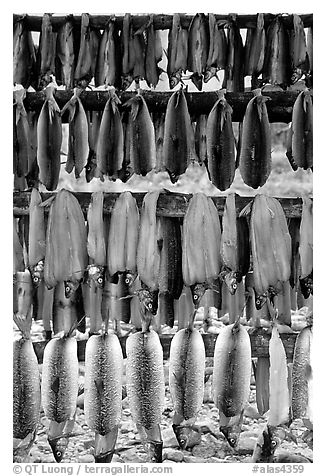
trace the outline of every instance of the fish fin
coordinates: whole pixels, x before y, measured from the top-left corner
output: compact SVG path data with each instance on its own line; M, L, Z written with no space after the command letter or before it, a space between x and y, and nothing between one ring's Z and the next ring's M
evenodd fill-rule
M241 211L239 214L239 217L245 217L249 216L249 215L251 212L252 207L253 203L253 201L250 201Z
M56 377L52 383L51 386L51 390L55 393L57 394L59 392L59 388L60 384L59 377Z

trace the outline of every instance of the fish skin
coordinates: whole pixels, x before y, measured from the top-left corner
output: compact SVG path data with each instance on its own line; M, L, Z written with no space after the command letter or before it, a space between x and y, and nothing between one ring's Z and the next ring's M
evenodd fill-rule
M47 190L55 190L58 184L60 169L60 156L62 137L62 125L59 108L54 98L53 93L54 88L49 85L46 89L46 93L47 97L42 107L37 123L37 161L39 169L39 181L44 184Z
M120 114L118 107L120 101L114 93L109 93L110 95L107 101L104 109L98 134L96 154L96 164L95 177L99 177L103 181L103 175L107 176L112 180L116 180L123 166L124 146L123 127Z
M112 211L109 230L107 253L107 263L109 276L113 276L117 274L126 271L130 273L136 274L137 266L137 253L139 226L139 210L135 199L129 191L125 191L120 194L115 203Z
M263 429L262 433L258 436L254 450L252 458L252 462L277 462L276 456L274 454L276 449L278 448L285 437L285 432L283 428L274 426L267 423Z
M262 95L260 89L254 91L255 96L248 103L242 125L240 154L239 159L239 165L240 173L245 183L251 187L256 189L264 184L268 178L271 171L271 134L270 127L266 105L267 98Z
M137 95L125 103L125 106L131 107L130 116L131 114L130 141L130 162L131 168L135 174L144 176L153 169L155 168L156 162L156 156L155 135L154 126L146 103L144 99L141 95Z
M209 178L215 187L223 191L229 188L233 181L235 173L235 142L232 124L232 109L225 99L222 93L210 112L207 121L207 167Z
M187 68L188 44L188 30L182 28L179 14L173 14L172 27L169 31L168 39L167 64L167 72L169 80L169 85L172 90L181 80L182 72L186 72Z
M53 31L51 19L52 18L52 14L45 13L42 18L42 24L38 50L40 70L39 85L40 88L43 88L48 85L51 81L51 75L55 75L55 63L56 47L57 33Z
M26 28L24 18L23 18L15 23L13 33L13 84L20 84L26 89L31 85L32 79L33 69L35 66L36 60L35 49L33 43L31 31Z
M287 155L291 163L293 169L295 166L296 168L300 167L306 170L313 167L313 109L311 91L307 90L299 93L293 106L290 136L291 143L288 147Z
M244 92L244 48L240 30L235 20L230 19L225 22L227 30L227 52L225 68L225 73L222 88L227 90L229 92Z
M26 96L26 90L23 89L13 91L14 100L13 123L14 155L13 167L14 173L17 177L26 177L28 173L32 153L31 146L31 133L26 110L23 102Z
M266 37L266 46L262 77L263 83L267 83L279 86L284 89L289 85L291 74L291 62L289 40L288 34L285 28L284 24L280 15L277 15L273 21L270 24L267 30Z
M57 35L56 46L56 64L55 71L56 81L60 84L64 85L68 90L74 87L74 72L76 64L76 55L75 53L77 40L72 16L67 16L65 23L60 28Z
M304 293L306 299L311 294L313 294L313 284L312 280L313 266L313 201L308 197L303 195L302 199L303 203L302 208L302 213L300 225L300 239L299 246L300 268L300 274L299 278L301 287Z
M195 148L195 144L194 131L191 122L186 99L182 88L172 94L168 102L166 111L164 131L163 150L163 164L169 174L171 182L175 183L178 179L186 170L190 162L197 159Z
M259 414L262 416L268 411L269 407L269 368L270 366L269 357L258 357L257 362L255 368L256 395L256 401Z
M100 40L100 32L90 26L90 19L88 14L82 13L81 17L80 46L77 61L74 78L77 85L85 86L85 88L95 75L95 72Z
M164 406L164 398L165 392L164 388L163 353L159 338L155 331L152 330L143 332L137 332L129 336L126 342L127 363L126 368L127 394L133 421L148 430L160 424L162 411Z
M86 345L85 364L85 417L87 425L94 431L103 437L110 432L120 423L122 406L122 387L123 365L123 355L118 337L114 334L104 334L100 335L92 335L88 340Z
M217 71L225 68L226 61L227 45L226 34L225 36L224 28L219 28L214 14L210 13L208 14L209 30L209 48L206 65L206 68L204 76L204 82L207 83L212 77L216 76Z
M121 46L115 21L113 19L109 21L104 30L101 38L97 60L95 74L95 86L97 87L101 85L109 86L113 86L120 90L121 86L121 75L122 61Z
M306 40L303 22L300 16L296 14L293 14L293 29L290 33L291 64L292 70L291 82L292 84L299 80L302 76L308 72L308 64L309 60L307 50Z
M199 78L204 74L207 61L209 46L209 30L207 18L203 13L197 13L192 19L188 32L188 45L187 68L190 71ZM200 90L202 89L202 78L199 82L193 81L197 88Z
M296 340L293 359L292 378L292 416L294 420L298 418L305 418L308 412L309 398L308 383L311 378L311 374L310 353L312 345L312 328L309 326L301 330Z
M14 311L19 317L23 317L27 320L31 314L32 296L33 293L31 276L29 270L26 268L24 271L15 273L14 278L13 299L14 297Z
M106 266L106 244L104 236L103 207L103 201L104 197L102 191L92 192L90 204L88 208L87 217L88 228L87 247L88 255L95 265Z
M30 270L34 287L38 287L43 279L44 263L46 243L45 241L46 235L46 231L44 213L44 209L41 205L42 201L41 195L37 189L33 187L31 194L29 209L29 248L28 253Z
M203 403L204 391L205 355L205 347L202 337L197 329L188 328L177 331L171 342L170 353L169 380L169 386L175 413L182 417L185 422L191 420L193 424Z

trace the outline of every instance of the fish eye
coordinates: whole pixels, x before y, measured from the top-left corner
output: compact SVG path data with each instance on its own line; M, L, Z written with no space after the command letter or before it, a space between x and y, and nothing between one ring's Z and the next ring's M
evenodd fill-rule
M36 276L33 277L33 282L36 283L39 281L39 278Z
M235 282L232 286L233 289L237 289L237 285Z
M197 300L198 299L198 295L196 294L194 294L194 300Z
M129 284L130 280L129 278L126 278L125 281L126 284Z
M256 299L256 304L260 304L260 299Z
M58 451L56 452L58 457L60 457L62 454L62 452L60 451Z
M235 438L230 438L229 441L232 446L233 446L237 443L236 442Z
M277 445L277 441L276 440L272 440L271 442L271 446L275 448Z
M103 280L103 278L102 277L98 277L97 281L98 281L99 284L102 284Z
M152 304L150 302L148 305L149 310L150 309L152 309Z
M66 293L69 293L70 292L70 288L71 287L67 286L65 288Z

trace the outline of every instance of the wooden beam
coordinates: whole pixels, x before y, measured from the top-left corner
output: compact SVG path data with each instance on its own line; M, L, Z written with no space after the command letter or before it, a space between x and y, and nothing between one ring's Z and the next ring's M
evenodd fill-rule
M173 15L161 14L154 14L154 29L158 29L163 30L171 28ZM255 27L257 19L257 14L247 14L245 15L236 15L236 19L237 23L240 28L251 28ZM41 31L42 19L42 15L25 15L25 21L29 30L34 31ZM104 15L90 15L90 24L93 28L100 29L104 29L107 21L111 18L113 14L106 14ZM134 28L139 28L149 20L149 14L145 15L132 15L132 21ZM54 15L51 22L55 32L64 24L67 15ZM313 13L300 15L305 27L309 27L313 25ZM188 29L190 25L193 15L180 14L182 27ZM293 29L293 14L283 16L284 23L287 28ZM265 28L269 25L276 15L267 12L264 16ZM73 17L76 27L80 27L81 23L81 15L73 15ZM116 22L119 28L122 28L123 15L115 15ZM215 14L216 20L227 20L230 14ZM26 14L24 14L13 14L13 21L14 23Z
M186 194L170 192L167 191L160 194L157 205L157 215L171 217L183 217L187 209L189 201L193 194ZM17 217L29 214L29 205L31 192L27 191L13 193L13 214ZM302 207L302 199L295 197L288 198L280 197L274 197L278 199L282 206L285 214L287 218L301 217ZM120 193L104 193L103 209L103 213L107 214L111 213L116 200ZM91 192L71 192L76 196L85 215L86 215L91 198ZM237 214L255 197L249 196L242 196L236 195L236 204ZM226 196L211 196L214 202L220 215L223 214ZM133 192L132 194L135 198L140 209L145 193L143 192ZM43 202L58 192L41 192ZM49 209L48 204L45 208L46 213Z
M262 329L258 329L249 334L250 338L252 354L252 358L259 357L269 357L269 342L271 334ZM297 333L279 334L283 342L286 354L288 359L292 360ZM205 347L206 357L213 357L214 355L215 343L217 338L217 334L202 334ZM159 336L163 351L163 357L165 361L169 358L171 341L174 335L175 334L163 334ZM44 349L48 341L35 341L33 345L39 363L43 362ZM82 362L85 360L85 351L87 340L82 340L77 342L77 346L78 360ZM126 358L126 341L128 337L124 336L119 338L124 358Z
M300 91L263 91L263 95L270 98L266 103L270 122L283 122L287 123L291 121L293 105ZM216 90L208 92L197 92L185 93L190 114L195 116L199 114L208 114L218 98ZM225 97L233 110L232 117L233 122L238 122L242 121L248 102L254 96L251 91L240 93L226 92ZM142 90L142 94L147 104L150 111L161 112L165 112L169 98L174 93L170 92L157 92ZM106 91L83 91L80 96L83 105L86 110L103 110L109 95ZM24 102L26 110L40 111L45 100L45 91L27 92ZM72 90L56 90L55 98L61 110L73 94ZM124 91L126 92L116 91L122 103L121 109L123 110L123 104L137 94L136 92Z

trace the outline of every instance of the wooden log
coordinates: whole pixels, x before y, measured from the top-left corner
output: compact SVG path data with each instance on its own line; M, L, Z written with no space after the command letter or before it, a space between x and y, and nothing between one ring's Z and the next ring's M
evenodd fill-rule
M161 216L182 218L187 210L188 203L193 194L186 194L170 192L160 193L157 205L157 215ZM13 192L13 214L17 217L29 214L29 205L31 192L27 191L21 192ZM302 207L302 199L298 197L274 197L278 199L283 208L286 217L301 217ZM112 210L119 193L104 193L103 210L103 214L109 214ZM91 198L91 192L71 192L76 196L85 215L86 215ZM242 196L236 195L236 209L237 214L255 197L247 196ZM210 196L215 204L220 215L224 213L225 196ZM145 192L133 192L132 194L136 199L138 207L141 208L142 203ZM56 193L56 192L41 192L43 202ZM47 213L49 209L49 205L44 207Z
M173 15L161 14L154 14L154 29L158 29L162 30L171 28ZM257 14L246 14L244 15L236 15L236 19L237 23L240 28L252 28L256 26ZM90 24L93 28L104 29L106 23L112 16L112 14L107 14L103 15L90 15ZM34 31L41 31L42 15L27 15L25 17L26 24L29 30ZM135 29L140 27L149 20L149 14L145 15L132 15L132 22ZM51 21L54 31L58 30L60 26L64 23L67 15L54 15ZM313 26L313 13L300 15L305 27ZM181 25L185 28L189 28L193 15L181 14ZM282 17L286 28L293 29L293 14ZM265 28L269 25L276 15L267 12L264 16ZM116 23L119 28L122 28L123 15L115 15ZM81 15L72 15L77 28L81 25ZM216 20L225 20L229 18L229 14L215 14ZM13 21L14 23L26 14L13 14Z
M270 98L266 103L270 122L283 122L287 123L291 121L293 105L300 91L263 91L262 94ZM208 114L218 98L216 90L207 92L197 92L185 93L190 115ZM250 90L242 93L238 93L226 92L225 97L233 110L232 117L233 122L238 122L242 121L248 102L254 96ZM150 111L161 112L165 112L169 98L173 93L168 91L162 92L143 90L142 94L147 104ZM85 110L103 110L109 95L106 91L83 91L80 96L82 102ZM45 100L45 91L27 92L24 102L26 110L40 111ZM57 90L55 93L55 98L61 110L73 94L73 90ZM138 93L131 91L117 91L117 94L122 103L121 109L124 109L122 105Z
M249 333L252 353L252 358L259 357L269 357L269 342L271 334L262 329L258 329L253 332ZM285 333L280 335L283 342L287 357L291 361L293 357L294 347L298 333ZM213 357L217 336L217 334L202 334L205 347L206 357ZM163 351L163 357L166 361L169 357L171 341L174 335L175 334L163 334L159 336ZM34 341L33 346L39 363L43 362L44 347L48 341ZM78 360L82 362L85 360L85 356L86 340L77 341ZM119 337L119 338L124 358L126 357L126 344L127 336Z

